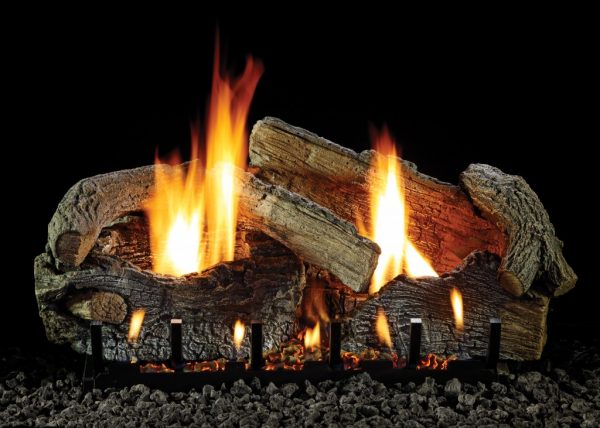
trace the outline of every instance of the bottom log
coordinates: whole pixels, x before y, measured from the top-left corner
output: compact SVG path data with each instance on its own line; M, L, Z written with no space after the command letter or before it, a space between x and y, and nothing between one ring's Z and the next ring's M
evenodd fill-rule
M56 343L69 343L75 350L83 353L90 351L89 319L101 319L110 323L104 325L104 356L107 360L128 361L134 356L149 360L164 360L170 357L169 320L174 317L183 319L183 358L197 360L221 357L233 358L232 326L239 317L246 325L248 332L251 320L261 320L264 324L264 348L273 347L286 340L295 332L295 313L305 284L304 267L301 261L284 246L258 232L247 232L245 237L250 258L219 264L200 274L188 275L180 278L155 274L147 270L143 270L121 257L106 253L108 246L97 246L77 271L61 272L56 270L51 255L44 253L35 259L36 297L48 339ZM142 307L146 312L138 346L132 346L126 341L131 311ZM240 355L250 355L249 339L245 338ZM118 240L122 245L125 234L121 233Z
M550 298L533 291L519 298L508 293L499 284L497 276L500 258L490 253L474 252L466 258L461 266L452 272L439 278L410 279L401 275L386 285L378 294L362 302L357 298L357 306L346 315L346 327L343 342L344 351L359 352L367 348L380 348L375 328L375 323L378 309L383 308L387 316L394 348L400 355L408 355L410 318L423 318L423 332L421 346L422 353L454 354L462 358L485 356L487 350L490 318L502 319L501 358L517 360L534 360L540 358L546 339L546 322ZM450 292L454 287L462 293L464 310L464 328L460 330L454 326L454 318L450 300Z

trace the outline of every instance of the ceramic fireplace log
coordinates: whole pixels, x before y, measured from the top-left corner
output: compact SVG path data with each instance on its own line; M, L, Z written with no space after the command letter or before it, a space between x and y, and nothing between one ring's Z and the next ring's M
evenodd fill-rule
M240 170L237 176L240 186L240 221L249 224L282 242L304 260L327 269L355 291L366 289L376 265L380 250L376 244L360 235L352 224L338 218L328 210L283 188L265 183L250 174ZM57 268L65 270L76 268L82 263L96 241L102 229L124 215L143 209L153 190L155 168L161 168L164 174L170 174L174 169L167 165L137 168L100 175L81 180L68 191L59 205L48 227L48 243L55 260Z
M556 237L554 228L547 213L537 195L522 177L505 174L497 168L487 165L475 164L469 166L460 176L461 183L468 193L474 205L478 207L483 215L501 228L509 238L509 244L499 269L500 280L503 286L517 296L527 291L531 283L538 277L551 286L554 295L564 294L575 286L577 276L565 259L562 253L562 242Z
M50 253L41 254L35 261L35 281L39 312L49 340L55 343L67 343L80 352L89 352L89 320L104 320L104 357L109 360L127 361L133 356L150 360L168 359L171 351L169 321L174 317L183 319L183 356L187 359L204 359L223 356L230 359L234 354L232 327L239 317L248 327L252 320L263 320L265 349L276 346L295 333L296 313L305 283L304 264L286 247L259 232L244 232L245 245L249 248L249 258L220 264L202 273L178 277L158 275L134 265L128 260L136 260L136 252L147 250L129 234L123 233L128 221L119 223L119 228L103 232L104 241L98 241L78 270L67 272L56 270ZM131 312L142 307L146 312L138 348L132 346L126 341ZM247 339L242 346L242 355L249 354L250 345ZM108 236L115 238L110 246L107 242ZM133 228L137 230L140 226L132 219Z
M388 318L394 349L403 355L408 355L410 336L410 318L421 318L423 324L421 348L422 354L432 352L445 355L454 354L464 357L486 356L490 330L489 321L492 317L502 319L501 344L501 357L515 360L534 360L540 358L546 340L547 326L546 321L550 298L532 290L525 297L515 297L499 286L497 273L500 263L499 257L490 253L474 252L466 258L461 266L444 277L411 279L401 275L391 281L376 295L361 302L346 315L344 342L344 350L359 352L365 348L379 348L375 327L378 308L382 307ZM452 308L450 302L450 292L454 287L462 293L464 308L464 327L461 331L455 328Z
M573 287L577 278L562 256L561 243L556 237L545 210L535 194L520 177L508 175L484 165L472 165L461 177L459 186L448 184L418 172L414 164L401 160L402 174L405 187L405 197L410 216L408 228L409 237L420 251L426 255L438 272L448 272L458 266L467 255L475 250L484 250L503 256L500 272L501 285L515 295L523 295L531 286L534 279L542 279L554 294L561 294ZM255 124L250 137L249 155L255 174L268 182L279 185L308 198L329 209L337 216L370 230L371 225L369 189L374 178L372 173L378 153L369 150L357 153L300 128L295 127L275 118L268 117ZM502 198L493 198L496 193Z
M249 173L241 172L238 176L240 183L240 215L245 224L261 231L284 244L307 262L322 267L335 275L347 286L356 291L364 291L368 288L371 277L376 267L380 249L375 243L359 235L354 225L333 215L329 210L323 208L309 200L291 192L284 188L263 182Z
M81 180L69 189L59 204L48 226L48 244L56 262L57 268L74 268L80 265L93 247L102 228L108 225L116 219L130 212L139 211L149 196L154 183L155 166L147 166L138 168L99 175ZM169 165L158 166L166 171L170 170Z

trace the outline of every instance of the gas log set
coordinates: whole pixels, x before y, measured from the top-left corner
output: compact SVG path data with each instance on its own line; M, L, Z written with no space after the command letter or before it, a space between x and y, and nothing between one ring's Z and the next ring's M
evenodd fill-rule
M86 387L105 387L143 383L166 390L183 389L255 377L268 382L339 379L364 370L380 380L395 382L427 376L493 379L499 360L539 360L546 338L546 321L550 299L570 291L578 278L562 256L562 245L539 198L523 179L482 164L469 165L454 186L417 172L415 165L397 157L391 137L385 129L374 141L374 149L358 153L270 116L255 123L246 146L245 119L261 68L251 60L239 82L215 75L204 153L199 152L199 134L193 133L192 161L163 163L82 179L65 194L49 224L47 250L35 259L36 296L48 339L88 354L84 377Z

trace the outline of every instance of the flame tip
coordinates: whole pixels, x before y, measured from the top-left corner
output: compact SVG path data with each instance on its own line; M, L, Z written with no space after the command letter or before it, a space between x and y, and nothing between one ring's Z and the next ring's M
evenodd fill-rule
M396 146L386 126L381 130L373 135L373 146L379 155L375 157L375 164L372 170L371 199L371 211L373 222L370 237L381 247L381 255L370 286L369 293L373 294L377 292L389 281L398 275L404 273L409 277L438 276L429 263L408 238L408 212L405 205L404 184L402 177L402 164L398 159Z
M220 73L220 41L217 33L215 45L215 60L213 70L213 81L206 123L206 154L200 155L200 121L191 121L191 159L202 159L198 162L190 162L187 166L177 165L168 173L155 168L155 192L146 210L150 221L150 241L153 260L153 270L158 273L180 276L201 271L220 262L234 260L238 205L233 167L245 168L247 155L246 120L251 101L262 72L262 64L259 68L255 59L248 59L243 74L236 78ZM233 168L224 168L221 174L205 174L206 171L223 164Z

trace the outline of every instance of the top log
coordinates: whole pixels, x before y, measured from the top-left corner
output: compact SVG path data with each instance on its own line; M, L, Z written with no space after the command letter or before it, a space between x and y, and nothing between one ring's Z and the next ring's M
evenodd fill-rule
M284 188L264 182L245 171L238 170L236 175L240 200L240 221L278 240L306 261L328 270L355 291L363 291L367 288L372 274L375 269L380 250L378 245L359 235L354 225L333 215L330 211ZM172 174L175 169L167 165L158 165L113 172L84 179L77 183L68 191L59 205L48 227L48 243L58 268L65 270L76 268L84 261L97 239L102 229L117 219L131 212L143 210L153 191L155 168L161 168L164 174Z
M540 246L534 235L519 233L520 229L508 226L507 221L521 216L518 210L508 213L514 207L505 206L505 215L499 217L481 216L478 212L495 212L494 199L479 197L480 192L490 193L490 185L479 190L478 180L463 175L461 184L468 194L458 186L446 183L418 172L414 164L401 159L401 170L404 182L406 203L409 214L408 235L417 248L427 256L437 272L448 272L457 267L468 254L475 250L485 250L503 257L501 270L512 274L500 275L501 285L512 294L519 296L526 292L535 278L544 278L551 292L560 294L574 285L576 278L564 260L559 246ZM249 152L251 164L259 177L304 196L329 209L342 218L371 231L370 195L369 190L377 175L373 174L376 157L381 155L372 150L357 153L301 128L295 127L275 118L269 117L255 123L251 134ZM548 217L534 192L527 186L523 197L537 216ZM545 242L559 243L551 226L542 228ZM531 245L541 251L528 251L525 258L504 257ZM504 192L513 192L510 176L499 172L507 179L498 181L497 185L510 186ZM546 274L549 265L563 270L557 274ZM522 217L521 224L526 224L531 219ZM531 275L530 266L534 266L535 275ZM476 201L477 209L470 200ZM543 262L552 259L554 263ZM482 179L481 183L491 183Z

